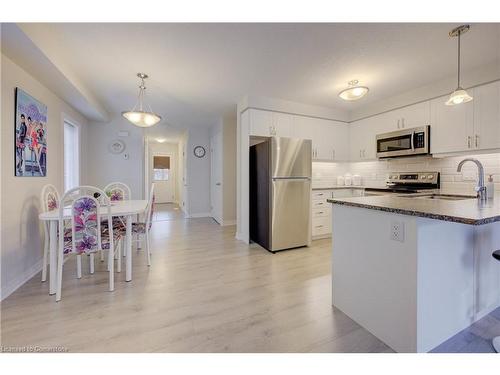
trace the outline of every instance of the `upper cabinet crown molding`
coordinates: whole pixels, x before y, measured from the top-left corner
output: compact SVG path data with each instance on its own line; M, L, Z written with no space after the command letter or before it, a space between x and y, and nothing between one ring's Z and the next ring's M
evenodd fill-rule
M376 160L376 145L375 138L377 134L427 125L431 127L431 153L437 156L455 153L493 151L500 150L500 80L476 87L469 91L475 100L456 106L445 106L446 96L410 105L349 123L305 116L251 108L247 110L250 118L250 135L293 137L312 140L312 158L317 161L357 161Z

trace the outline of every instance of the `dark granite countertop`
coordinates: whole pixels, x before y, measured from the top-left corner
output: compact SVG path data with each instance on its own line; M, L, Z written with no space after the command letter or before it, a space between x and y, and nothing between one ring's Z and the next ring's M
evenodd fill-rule
M397 195L382 195L378 196L370 196L328 199L328 202L333 204L350 206L421 217L446 221L461 223L471 225L480 225L495 222L500 222L500 196L498 195L492 200L482 203L475 199L454 200L434 199L428 199Z

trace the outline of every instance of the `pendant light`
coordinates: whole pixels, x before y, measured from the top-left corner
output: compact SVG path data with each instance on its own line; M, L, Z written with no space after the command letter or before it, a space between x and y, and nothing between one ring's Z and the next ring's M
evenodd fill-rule
M147 106L150 111L144 111L144 99L146 87L145 85L145 81L148 77L148 75L144 73L138 73L137 76L141 79L141 83L139 87L138 101L134 107L131 111L126 111L122 112L122 116L135 125L139 127L150 127L155 125L161 121L161 116L154 113L149 105ZM137 106L139 108L136 110Z
M352 80L348 82L349 87L338 94L340 98L341 98L347 101L352 101L357 100L361 98L366 95L369 90L368 87L363 86L359 86L359 81L357 80Z
M458 57L457 61L458 69L458 79L456 91L452 92L448 100L445 104L449 106L456 105L468 102L473 100L473 97L468 94L460 85L460 69L461 39L461 35L465 33L470 30L470 25L462 25L455 28L449 32L449 37L457 37L458 41Z

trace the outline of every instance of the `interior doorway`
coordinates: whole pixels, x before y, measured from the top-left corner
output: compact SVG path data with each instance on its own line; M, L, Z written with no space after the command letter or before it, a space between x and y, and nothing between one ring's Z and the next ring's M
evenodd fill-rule
M152 181L155 185L155 199L158 204L165 203L172 203L176 202L176 197L175 190L176 184L175 180L176 172L174 156L170 154L159 152L152 153L151 170Z
M211 172L210 179L210 190L211 212L212 218L220 224L222 224L223 216L223 190L222 181L223 173L222 138L222 132L219 132L211 136L210 141Z
M145 146L145 198L148 199L148 194L152 184L155 183L155 202L159 204L169 203L174 204L179 204L179 184L177 180L179 175L179 157L178 153L179 147L178 143L170 142L161 142L155 139L146 139Z

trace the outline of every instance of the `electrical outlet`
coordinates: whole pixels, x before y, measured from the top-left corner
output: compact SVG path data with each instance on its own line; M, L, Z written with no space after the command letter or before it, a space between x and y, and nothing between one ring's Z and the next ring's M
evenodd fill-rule
M404 228L404 222L394 221L392 223L391 221L390 235L392 240L398 241L400 242L404 242L405 237Z

